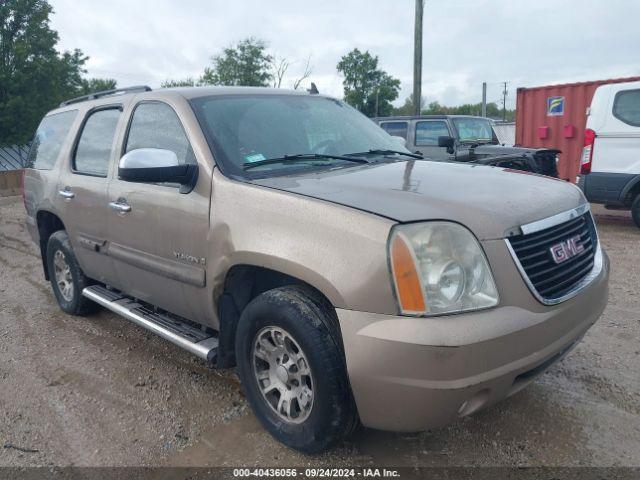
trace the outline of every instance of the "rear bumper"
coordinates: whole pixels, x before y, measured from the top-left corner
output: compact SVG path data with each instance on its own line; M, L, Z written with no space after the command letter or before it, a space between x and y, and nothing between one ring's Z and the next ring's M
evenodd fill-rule
M531 311L513 306L505 306L481 312L430 318L398 317L344 310L338 312L346 354L348 373L361 420L365 426L392 431L419 431L444 425L496 402L522 389L540 373L567 353L581 338L602 313L607 303L609 262L605 254L603 268L599 276L577 296L560 304Z

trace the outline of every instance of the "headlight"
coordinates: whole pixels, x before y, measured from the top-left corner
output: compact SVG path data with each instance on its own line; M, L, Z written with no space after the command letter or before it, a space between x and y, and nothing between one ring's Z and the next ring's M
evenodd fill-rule
M495 306L498 302L498 293L486 258L478 242L468 229L458 224L450 222L436 221L397 226L392 231L389 244L389 255L393 280L397 299L402 313L412 315L434 315L480 309Z

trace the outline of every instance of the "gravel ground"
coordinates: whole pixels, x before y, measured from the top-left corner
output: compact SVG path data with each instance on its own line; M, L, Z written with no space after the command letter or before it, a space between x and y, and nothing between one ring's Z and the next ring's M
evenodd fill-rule
M640 466L640 297L636 296L640 282L640 230L634 227L628 215L596 210L601 239L613 262L609 306L581 344L567 357L522 392L489 409L443 429L411 435L362 430L353 439L324 454L306 457L281 446L264 432L249 409L233 371L216 371L187 353L106 311L87 318L70 317L59 311L49 286L43 278L39 254L24 228L24 211L20 198L0 199L0 446L0 466L121 466L144 465L206 466L482 466L560 466Z

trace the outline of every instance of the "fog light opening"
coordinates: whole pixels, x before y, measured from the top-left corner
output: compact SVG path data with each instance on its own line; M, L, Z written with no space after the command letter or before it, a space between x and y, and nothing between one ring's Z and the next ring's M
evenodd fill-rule
M490 389L483 389L477 393L472 397L461 404L458 411L458 416L463 417L469 415L477 411L483 407L487 402L489 398L490 394Z

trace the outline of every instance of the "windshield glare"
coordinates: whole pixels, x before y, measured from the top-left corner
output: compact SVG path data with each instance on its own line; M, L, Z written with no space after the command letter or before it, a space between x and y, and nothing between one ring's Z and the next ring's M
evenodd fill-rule
M282 157L286 155L309 154L340 155L377 149L408 151L397 141L365 116L343 102L331 98L300 95L231 95L198 98L191 101L205 132L211 140L216 154L232 174L243 175L243 165L262 160ZM318 161L311 159L298 162L257 166L251 171L260 172L293 168L317 168ZM340 160L321 162L326 167L345 162Z
M479 141L484 142L493 140L493 130L490 121L482 118L454 118L453 123L456 129L460 141Z

